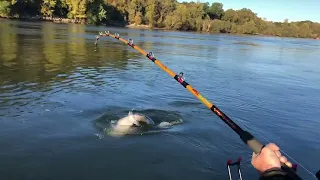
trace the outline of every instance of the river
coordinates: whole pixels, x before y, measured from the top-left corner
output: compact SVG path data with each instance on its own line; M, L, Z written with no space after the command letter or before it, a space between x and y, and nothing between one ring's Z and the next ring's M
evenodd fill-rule
M183 72L186 81L243 127L264 143L271 142L277 143L281 149L314 173L320 168L320 133L319 117L320 91L320 40L251 36L219 35L189 32L177 32L158 30L144 30L71 24L56 24L48 22L25 22L0 19L0 179L34 180L53 179L65 180L110 179L116 180L137 179L180 179L191 180L228 179L226 164L227 160L242 157L242 171L243 179L258 179L258 174L250 163L251 152L233 131L183 87L149 60L128 46L114 39L106 37L101 38L97 47L94 46L95 35L100 31L118 32L124 38L132 38L137 45L147 51L153 51L156 57L176 73ZM152 113L155 118L166 120L170 118L183 120L183 123L157 133L119 137L110 136L98 127L98 122L112 117L116 120L132 110ZM304 179L315 179L302 168L298 165L298 172Z

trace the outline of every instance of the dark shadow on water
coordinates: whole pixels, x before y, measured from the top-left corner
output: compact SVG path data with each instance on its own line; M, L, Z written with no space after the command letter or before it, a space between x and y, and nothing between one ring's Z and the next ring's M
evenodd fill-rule
M234 42L233 44L245 45L252 46L259 46L261 45L249 42Z

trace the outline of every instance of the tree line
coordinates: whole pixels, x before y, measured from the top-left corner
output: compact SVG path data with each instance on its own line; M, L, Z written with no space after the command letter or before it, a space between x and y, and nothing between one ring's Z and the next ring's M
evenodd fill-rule
M0 16L5 17L10 17L37 16L56 18L66 18L84 21L89 24L124 25L128 24L141 25L146 25L152 28L162 28L174 30L179 30L200 31L218 33L252 34L254 35L259 34L275 36L288 37L311 38L320 37L320 23L317 23L309 21L291 22L287 19L282 22L272 22L261 18L255 13L249 9L245 8L238 10L229 9L224 11L222 3L216 3L184 2L180 3L176 0L18 0L0 0Z

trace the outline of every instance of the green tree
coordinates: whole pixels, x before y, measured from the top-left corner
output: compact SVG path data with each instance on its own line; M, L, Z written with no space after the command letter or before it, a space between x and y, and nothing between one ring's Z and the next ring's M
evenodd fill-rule
M203 20L202 25L202 31L209 32L212 30L212 22L209 17L207 17Z
M141 12L137 12L134 20L136 25L138 25L142 24L142 13Z
M222 19L223 21L236 22L238 18L238 16L235 10L231 9L227 9L229 10L225 11L224 16L223 14Z
M248 21L250 22L244 22L246 23L242 25L240 29L240 32L237 33L248 34L254 34L258 33L258 28L256 26L254 21L252 20Z
M40 9L42 0L19 0L21 1L16 0L12 0L11 2L12 6L11 10L11 14L17 17L26 16L32 16L39 15L40 13Z
M210 6L209 2L207 2L203 4L203 11L206 12L204 13L208 15L210 10Z
M310 29L312 29L312 33L313 35L311 36L316 37L320 37L320 23L313 23L310 25Z
M52 17L57 1L55 0L43 0L41 6L41 14L46 17Z
M186 5L182 4L179 4L176 10L168 15L166 18L165 22L165 26L170 29L176 29L181 30L179 29L187 30L186 26L187 24L187 9Z
M259 34L260 33L264 31L267 27L267 22L264 21L260 18L255 18L254 20L255 24L258 29Z
M190 2L192 3L183 3L178 5L176 10L169 15L166 20L166 27L170 29L187 30L198 30L198 31L202 30L203 24L203 19L206 17L203 8L203 3L196 3Z
M256 14L251 11L250 9L244 8L240 10L238 10L236 11L237 17L235 21L234 22L240 25L242 25L251 21L253 21L257 18Z
M311 37L311 32L310 27L308 23L303 23L299 28L299 37L305 38L307 37Z
M143 14L143 11L144 7L142 1L138 0L132 0L129 5L128 13L129 17L129 22L132 23L141 24L143 20L142 18ZM139 22L136 22L136 20L139 20Z
M106 11L104 6L102 2L103 1L98 1L94 0L96 1L89 2L87 9L87 17L88 23L92 24L96 24L96 25L100 24L104 22L106 22L107 18L107 11Z
M86 18L86 14L87 0L65 0L69 10L68 17L71 18L78 19L82 19Z
M11 3L8 1L0 1L0 16L4 16L5 17L9 16L11 9Z
M149 0L147 1L146 14L145 14L148 24L152 27L153 27L157 25L156 23L158 18L159 18L159 15L156 10L157 10L157 9L159 5L159 1L153 0Z
M213 21L212 25L211 32L218 33L220 33L223 29L223 21L217 19Z
M16 17L31 17L37 15L75 19L92 24L124 25L130 23L149 25L151 27L160 27L169 29L213 32L224 33L261 34L277 36L296 37L307 38L320 36L320 24L309 21L291 22L286 18L283 23L277 22L271 22L266 19L258 17L256 13L246 8L238 10L229 9L224 11L222 3L215 2L210 5L209 3L191 2L179 2L176 0L23 0L19 1L15 0L0 0L0 16L7 17L13 16Z
M53 16L64 18L66 18L68 14L69 11L68 6L66 0L56 0L56 4L53 12Z
M159 1L156 11L159 17L157 21L157 26L160 27L169 27L164 24L166 24L166 20L167 16L170 16L174 10L176 10L178 4L176 0L159 0L158 3Z
M209 15L211 19L221 19L224 13L223 5L224 4L220 3L214 2L216 3L212 3L211 7L207 10L207 14Z

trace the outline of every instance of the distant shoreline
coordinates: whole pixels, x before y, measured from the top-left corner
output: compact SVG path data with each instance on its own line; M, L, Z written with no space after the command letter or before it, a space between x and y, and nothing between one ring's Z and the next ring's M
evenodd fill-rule
M75 24L94 25L88 23L83 19L80 20L74 19L63 18L51 17L31 16L33 17L26 16L22 17L8 17L0 16L0 19L16 20L29 21L43 21L56 23L69 24ZM129 24L127 25L114 22L112 22L108 24L101 24L107 26L119 27L123 27L133 29L141 29L160 30L169 30L165 28L150 27L149 25L141 25Z
M8 17L0 16L0 19L18 20L27 21L43 21L56 23L69 24L76 24L93 25L88 23L83 19L73 19L63 18L51 17L33 16L13 17ZM123 27L131 29L141 29L160 30L168 30L170 29L163 28L151 27L148 25L140 25L130 24L126 25L117 23L113 22L115 23L104 24L102 25L108 26L119 27ZM283 37L281 36L276 36L260 34L234 34L236 35L256 36L275 37ZM309 39L320 40L320 37L312 38L289 37L288 37L286 38L305 39ZM183 32L187 32L189 31L174 30L177 31ZM198 32L196 31L190 31L193 32ZM223 33L217 33L220 34L225 34ZM229 34L233 34L234 33L227 33ZM211 33L209 32L204 32L207 33Z
M74 19L65 18L51 17L33 16L14 17L8 17L0 16L0 19L18 20L29 21L44 21L56 23L71 24L69 23L76 24L93 25L88 23L83 19L78 19L80 20ZM131 24L127 25L121 24L114 22L107 24L102 24L102 25L118 27L123 27L135 29L166 29L164 28L153 28L147 25L139 25Z
M34 16L30 16L14 17L8 17L0 16L0 18L5 19L14 20L18 20L35 21L45 21L57 23L64 23L83 24L88 24L85 21L85 20L70 19L66 18L60 18L50 17Z

